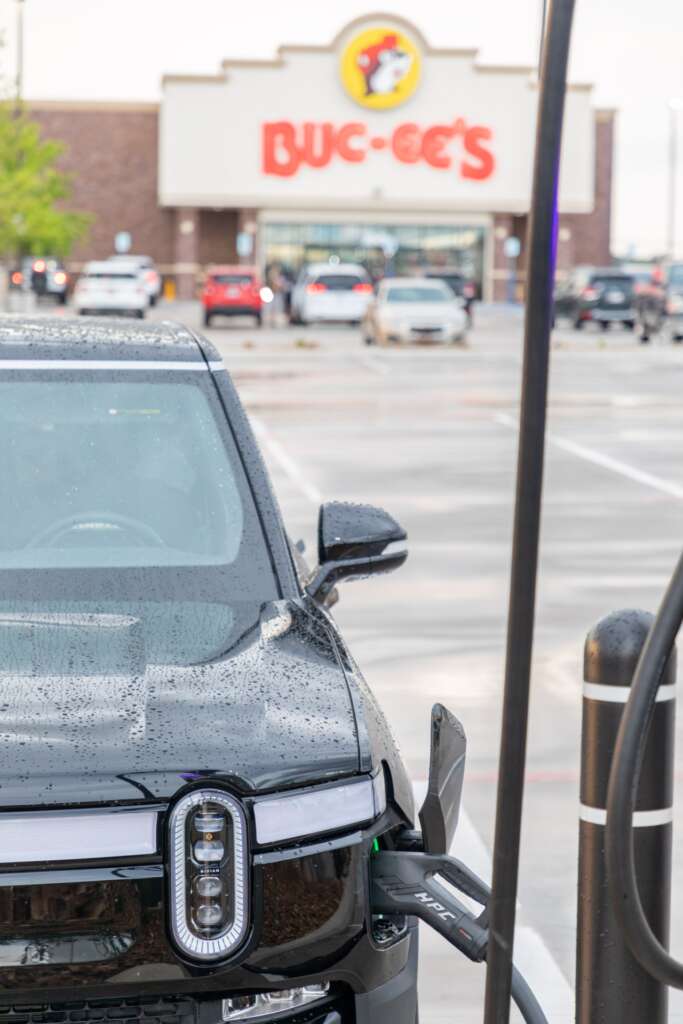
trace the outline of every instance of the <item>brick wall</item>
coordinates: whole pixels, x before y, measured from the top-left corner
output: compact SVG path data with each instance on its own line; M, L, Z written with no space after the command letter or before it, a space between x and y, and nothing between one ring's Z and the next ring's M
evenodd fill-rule
M90 259L107 258L114 250L114 236L118 230L127 230L132 234L134 252L151 255L162 267L173 263L174 212L160 208L157 199L158 132L158 107L152 104L90 104L45 102L30 104L30 114L41 126L45 137L61 140L66 144L61 166L72 175L73 187L71 207L94 214L89 236L73 251L72 261L78 263Z

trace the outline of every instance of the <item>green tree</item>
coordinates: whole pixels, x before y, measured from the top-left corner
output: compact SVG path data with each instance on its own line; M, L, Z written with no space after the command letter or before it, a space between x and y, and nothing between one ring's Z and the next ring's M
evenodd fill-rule
M2 101L0 105L0 260L11 261L26 255L51 255L66 257L73 246L86 232L90 219L89 215L64 209L63 202L69 198L71 190L69 177L56 166L64 147L59 141L41 139L40 126L29 117L25 110L12 101Z

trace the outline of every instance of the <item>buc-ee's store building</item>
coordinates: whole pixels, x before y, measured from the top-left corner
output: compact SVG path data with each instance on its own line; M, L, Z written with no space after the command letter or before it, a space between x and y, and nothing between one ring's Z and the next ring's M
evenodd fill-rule
M190 296L209 262L278 263L293 274L306 262L332 258L364 263L373 273L413 273L428 265L456 267L479 282L484 298L504 297L514 237L521 240L520 277L529 208L538 88L532 68L481 65L475 51L432 48L416 27L399 18L376 14L351 23L327 47L283 46L274 60L226 61L217 76L165 76L161 104L32 104L48 135L65 138L67 167L74 173L74 205L94 212L93 230L76 260L108 255L117 231L131 232L134 251L152 254L183 297ZM590 86L572 84L567 95L560 195L559 266L608 262L612 182L613 112L594 109Z

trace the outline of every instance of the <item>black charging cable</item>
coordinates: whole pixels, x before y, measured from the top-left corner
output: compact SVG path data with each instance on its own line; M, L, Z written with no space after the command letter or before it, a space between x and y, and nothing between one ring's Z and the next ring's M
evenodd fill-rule
M420 852L414 841L407 850L377 852L371 858L372 903L373 913L387 915L408 915L418 917L433 928L472 961L480 963L486 960L489 937L488 905L492 890L465 865L453 857ZM536 998L523 976L513 965L511 994L527 1024L549 1024ZM443 879L460 892L468 896L484 908L476 918L438 878Z
M654 935L645 915L639 893L635 867L632 821L646 744L658 689L683 619L683 556L681 556L640 657L620 725L611 768L608 790L606 832L606 855L609 890L613 908L632 954L650 974L664 984L683 989L683 964L673 958Z

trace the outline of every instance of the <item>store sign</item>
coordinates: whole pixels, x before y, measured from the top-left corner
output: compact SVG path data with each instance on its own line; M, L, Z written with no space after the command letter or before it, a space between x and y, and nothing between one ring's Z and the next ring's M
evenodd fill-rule
M166 206L307 211L378 211L416 213L524 213L529 210L538 96L537 82L527 69L482 65L472 50L446 50L427 46L416 28L400 18L370 16L345 27L330 46L284 46L273 61L225 61L216 77L169 76L165 81L160 126L160 201ZM594 208L595 128L589 88L570 85L567 93L559 201L562 212L589 212Z
M387 135L372 133L367 123L349 122L336 126L330 122L321 123L307 122L297 125L289 121L270 122L263 125L262 140L262 165L264 174L288 177L296 175L302 167L325 168L335 159L354 164L364 164L373 151L385 151L400 164L413 165L423 163L440 171L450 171L465 179L480 181L491 177L496 166L491 146L493 132L485 125L470 125L461 117L448 124L438 124L426 127L410 122L400 124Z
M422 59L418 47L408 34L389 26L368 28L357 34L348 42L343 51L340 66L340 76L347 94L358 104L371 110L382 110L395 108L411 97L420 81Z

